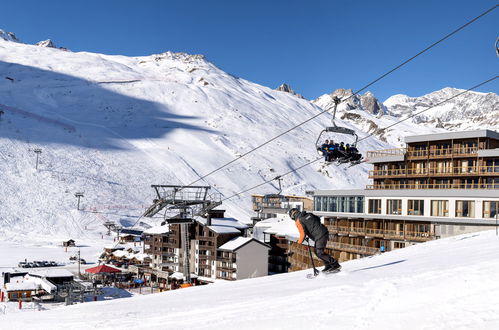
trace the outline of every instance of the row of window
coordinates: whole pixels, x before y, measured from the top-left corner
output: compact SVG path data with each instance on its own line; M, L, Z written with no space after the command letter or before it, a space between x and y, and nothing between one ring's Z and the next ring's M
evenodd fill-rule
M475 201L465 200L457 200L455 206L455 217L464 217L475 218ZM449 200L431 200L430 208L431 216L445 217L449 216ZM424 216L424 200L408 200L407 215ZM483 201L483 218L492 218L496 217L499 202L495 201ZM395 199L393 200L387 200L387 214L394 215L402 215L402 200ZM368 207L368 213L375 214L381 214L381 199L370 199Z
M324 212L364 213L364 197L360 196L314 196L314 210ZM476 217L475 212L475 201L469 200L457 200L455 206L455 217L467 217L472 218ZM431 216L445 217L449 216L449 200L431 200L430 208ZM424 216L425 200L407 200L407 215ZM483 201L483 218L495 218L497 214L499 205L499 201ZM386 207L387 214L392 215L402 215L402 199L388 199ZM382 199L368 199L368 214L381 214L382 203Z
M335 212L358 213L364 213L364 196L314 196L314 210L318 211L329 212Z

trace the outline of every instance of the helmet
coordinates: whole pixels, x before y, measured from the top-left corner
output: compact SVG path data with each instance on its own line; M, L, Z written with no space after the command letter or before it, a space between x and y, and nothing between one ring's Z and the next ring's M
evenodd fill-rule
M288 213L291 219L294 220L295 220L296 217L299 212L300 212L299 209L295 208L291 208L293 209L290 209Z

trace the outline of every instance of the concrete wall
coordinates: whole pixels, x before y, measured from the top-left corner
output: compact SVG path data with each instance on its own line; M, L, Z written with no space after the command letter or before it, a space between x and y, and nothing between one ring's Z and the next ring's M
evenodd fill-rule
M236 262L237 268L236 272L238 280L243 279L264 276L268 275L268 253L269 249L256 241L252 241L247 244L236 251Z

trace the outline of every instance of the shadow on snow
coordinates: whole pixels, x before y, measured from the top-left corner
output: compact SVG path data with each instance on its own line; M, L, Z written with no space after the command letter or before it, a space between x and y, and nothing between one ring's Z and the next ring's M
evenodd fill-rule
M97 149L129 149L125 140L134 140L159 138L179 129L193 131L214 132L185 122L198 117L173 114L165 105L121 94L102 87L99 83L64 74L28 66L0 61L0 109L3 113L0 119L0 137L40 144L52 143L73 145L81 147Z

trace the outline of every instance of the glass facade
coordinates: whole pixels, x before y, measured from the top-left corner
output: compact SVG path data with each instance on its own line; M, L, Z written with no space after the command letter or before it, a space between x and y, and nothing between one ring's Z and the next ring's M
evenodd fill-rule
M314 196L314 211L329 212L356 213L364 213L364 196Z

